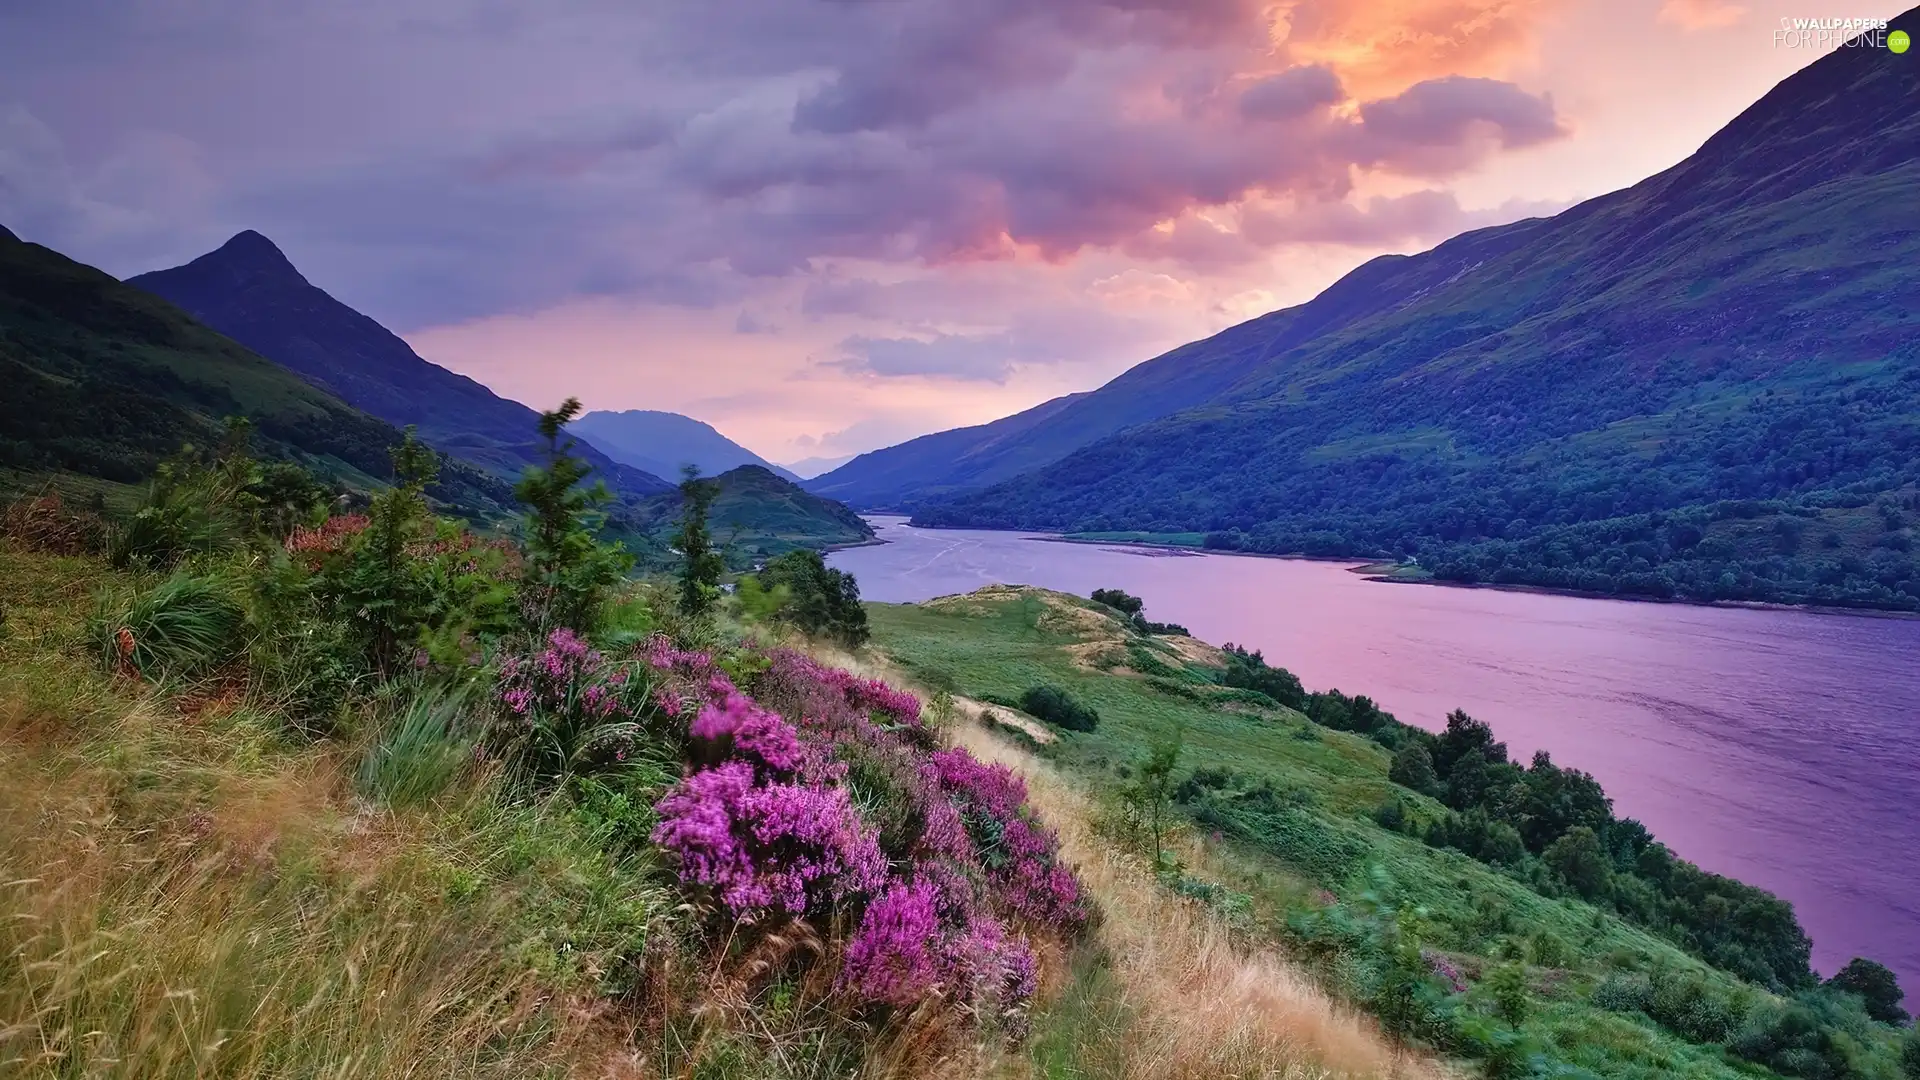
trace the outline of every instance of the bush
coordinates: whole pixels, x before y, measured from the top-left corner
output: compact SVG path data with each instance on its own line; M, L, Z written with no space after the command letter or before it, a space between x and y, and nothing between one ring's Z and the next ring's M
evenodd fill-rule
M1920 1030L1907 1032L1901 1043L1900 1062L1904 1076L1909 1080L1920 1080Z
M1423 745L1414 744L1402 748L1392 759L1389 775L1391 781L1418 793L1437 797L1441 789L1430 753Z
M604 656L571 631L563 628L552 631L538 654L505 657L495 691L499 720L494 733L494 744L515 777L523 783L545 785L619 766L639 745L651 681L640 666L608 664Z
M1802 1002L1766 1003L1752 1011L1745 1024L1728 1044L1734 1054L1788 1076L1800 1077L1806 1080L1840 1080L1858 1075L1849 1060L1844 1042L1813 1008Z
M827 567L819 551L801 548L771 560L757 577L762 590L781 596L774 607L774 617L797 627L808 634L829 637L849 647L859 647L867 641L870 632L866 610L861 604L857 582L851 574Z
M238 656L244 642L246 615L225 584L211 577L178 573L120 606L106 595L98 601L89 631L101 660L109 668L148 677L190 677L202 674Z
M1658 1023L1694 1042L1715 1043L1728 1038L1741 1022L1746 1003L1733 1000L1698 973L1657 972L1650 979L1650 992L1643 1010Z
M1097 728L1099 718L1096 711L1080 702L1063 689L1049 684L1041 684L1029 688L1021 698L1019 706L1022 710L1049 724L1072 731L1091 732Z
M1856 995L1862 999L1868 1016L1877 1021L1893 1024L1904 1024L1910 1018L1900 1005L1904 995L1892 971L1873 961L1856 957L1824 985L1832 989Z

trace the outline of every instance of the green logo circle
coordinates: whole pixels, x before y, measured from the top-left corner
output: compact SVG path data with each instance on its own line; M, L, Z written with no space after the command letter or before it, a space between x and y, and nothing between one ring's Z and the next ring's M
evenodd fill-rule
M1894 30L1888 35L1887 45L1891 52L1898 54L1902 54L1908 51L1911 43L1909 34L1902 30Z

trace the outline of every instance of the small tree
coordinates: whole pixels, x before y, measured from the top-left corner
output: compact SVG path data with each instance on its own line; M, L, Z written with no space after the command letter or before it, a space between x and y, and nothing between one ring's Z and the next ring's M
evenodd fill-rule
M357 621L371 668L386 676L399 662L399 648L411 641L426 618L426 581L419 564L407 554L407 546L423 537L430 524L425 490L440 474L440 461L409 430L394 451L394 485L373 497L367 513L367 527L350 558L339 600Z
M1574 826L1545 849L1543 858L1559 877L1584 898L1592 900L1602 895L1610 884L1611 873L1610 862L1596 834L1589 826Z
M1863 999L1867 1014L1874 1020L1894 1024L1904 1024L1910 1019L1901 1005L1904 995L1893 972L1879 963L1863 958L1855 957L1825 984L1829 988L1857 995Z
M1902 1043L1900 1061L1905 1080L1920 1080L1920 1030L1908 1031Z
M679 602L682 613L696 619L711 613L721 594L720 579L725 570L725 560L714 545L707 523L711 508L719 493L717 482L701 478L697 467L689 465L683 469L681 522L673 540L683 557Z
M1424 746L1417 743L1405 747L1395 754L1390 766L1389 779L1393 782L1421 794L1436 795L1440 788L1431 757Z
M1173 776L1183 749L1185 728L1177 727L1169 734L1155 741L1144 758L1136 765L1133 777L1123 790L1123 797L1148 828L1155 869L1161 866L1163 831L1175 786Z
M546 467L529 467L515 488L517 497L527 506L521 608L529 630L540 639L558 627L588 630L609 589L632 568L633 558L621 545L600 543L599 534L607 518L603 508L613 497L602 482L582 486L592 468L573 453L576 443L563 437L563 428L580 414L580 400L569 397L559 409L541 414L538 430L545 443Z
M400 648L413 642L428 619L432 593L424 566L407 552L410 545L427 537L432 523L424 492L437 476L437 459L434 452L416 439L413 427L406 428L402 443L392 451L394 478L391 486L372 497L366 526L328 589L356 632L370 668L383 674L390 673L399 661Z

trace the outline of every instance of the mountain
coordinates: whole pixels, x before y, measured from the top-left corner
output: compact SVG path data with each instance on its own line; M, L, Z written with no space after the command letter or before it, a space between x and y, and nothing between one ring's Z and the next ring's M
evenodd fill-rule
M267 454L303 463L323 475L365 487L391 474L390 451L400 440L400 431L206 327L164 300L0 228L0 387L0 486L16 490L83 477L82 485L101 495L147 479L160 461L189 443L207 446L221 438L224 417L243 414L253 421L256 444ZM433 493L457 513L478 519L498 518L514 503L510 487L490 474L451 463Z
M873 541L874 532L860 516L841 503L806 492L794 483L758 465L743 465L714 477L720 489L707 519L717 542L724 548L730 564L740 567L802 547L815 548L855 545ZM678 491L652 498L645 503L649 535L662 545L670 544L682 503Z
M825 474L845 464L856 456L850 454L828 457L815 456L787 463L786 469L801 478L802 482Z
M832 471L805 482L806 489L867 509L900 509L931 495L980 486L1052 460L1037 453L1008 455L1005 450L1072 405L1082 394L1055 398L1020 413L987 424L935 433L856 457ZM1044 435L1035 441L1044 444L1049 440Z
M1882 48L1841 48L1787 79L1672 170L1556 215L1468 233L1420 255L1375 258L1308 303L1252 321L1147 363L1046 417L1014 416L983 467L964 477L907 453L914 443L866 456L809 486L859 503L869 497L915 504L919 524L1208 533L1209 546L1252 551L1415 557L1440 578L1656 596L1920 607L1920 578L1907 519L1920 507L1920 203L1909 197L1920 183L1920 68ZM925 438L959 457L978 454L986 427ZM1151 399L1162 387L1198 389L1174 408ZM877 482L868 459L908 463ZM1892 26L1920 34L1912 11Z
M543 461L536 431L538 414L528 406L498 396L478 382L423 360L397 335L307 281L274 243L255 231L243 231L216 250L179 267L138 275L127 283L178 305L203 323L333 393L351 405L398 426L415 425L424 441L508 481L514 480L527 465ZM601 478L623 496L637 497L661 493L672 486L658 476L618 462L588 444L579 449Z
M649 410L594 411L581 416L570 428L619 462L663 478L678 479L683 464L695 464L704 475L717 475L744 465L761 467L793 483L801 478L769 462L729 439L706 423L675 413Z

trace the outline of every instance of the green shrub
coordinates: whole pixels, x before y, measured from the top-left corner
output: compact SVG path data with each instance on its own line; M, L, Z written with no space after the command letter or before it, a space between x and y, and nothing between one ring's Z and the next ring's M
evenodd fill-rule
M1910 1030L1902 1040L1900 1052L1900 1062L1904 1077L1908 1080L1920 1080L1920 1030Z
M418 686L406 688L379 738L368 747L355 779L360 793L397 809L428 802L449 788L473 760L479 732L468 718L470 687Z
M89 632L104 666L117 670L128 667L146 677L193 677L238 657L245 641L246 615L223 582L208 576L178 573L123 603L104 593L97 601Z
M1742 1021L1745 1003L1732 1000L1725 992L1712 985L1700 973L1656 972L1650 979L1650 992L1644 1011L1664 1027L1697 1043L1713 1043L1727 1039Z
M1018 707L1046 723L1072 731L1089 732L1096 729L1099 719L1096 711L1080 702L1062 688L1048 684L1041 684L1029 688L1022 697Z
M1806 1003L1795 1001L1783 1003L1768 1002L1754 1009L1728 1046L1732 1053L1785 1075L1813 1080L1847 1080L1858 1075L1852 1064L1847 1045L1850 1041L1840 1034Z
M1590 998L1596 1006L1610 1011L1626 1013L1637 1012L1650 1012L1653 993L1652 983L1648 976L1636 973L1617 973L1605 977L1594 989Z
M1506 963L1495 966L1482 981L1494 1003L1495 1013L1505 1023L1517 1027L1527 1019L1530 1004L1528 980L1524 966L1516 963Z
M858 585L853 575L826 566L820 552L808 549L799 549L772 559L756 578L760 588L770 594L779 594L784 591L774 609L774 616L812 635L828 637L850 647L863 646L869 636L867 613L860 601Z

